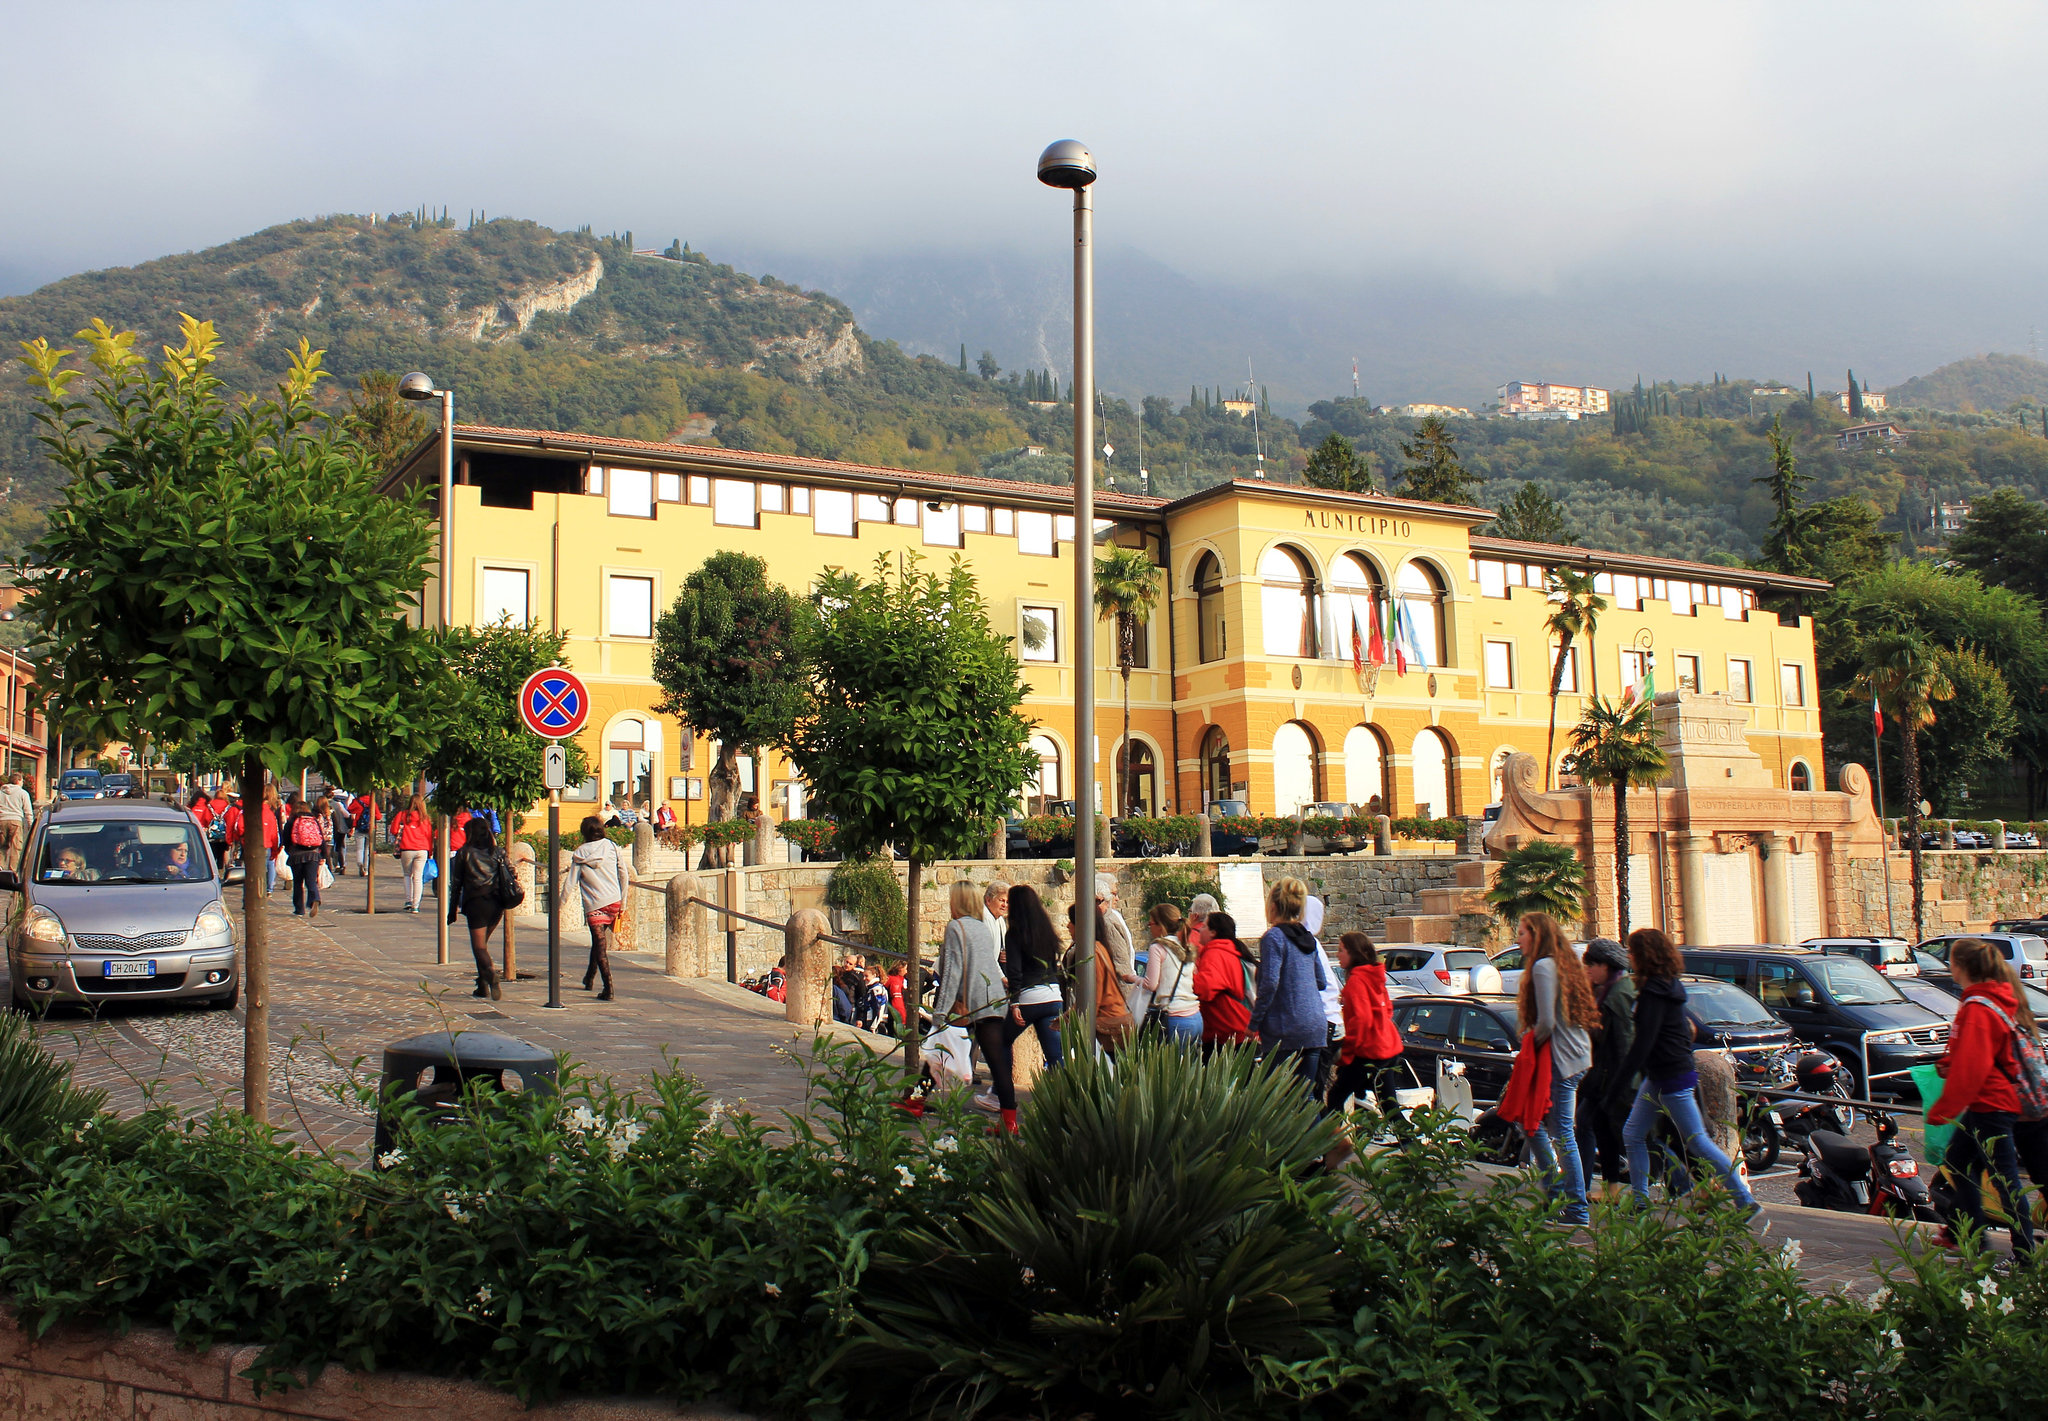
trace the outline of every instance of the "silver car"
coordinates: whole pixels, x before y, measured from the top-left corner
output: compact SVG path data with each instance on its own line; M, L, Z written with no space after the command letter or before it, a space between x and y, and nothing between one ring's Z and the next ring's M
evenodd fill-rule
M6 931L12 1001L17 1010L57 1004L95 1005L113 1000L203 1001L212 1006L233 1007L239 998L236 934L205 837L189 814L175 807L139 800L86 800L56 803L34 824L18 874L0 869L0 889L14 894Z
M1501 991L1499 970L1490 964L1484 949L1446 944L1382 944L1378 951L1390 984L1398 982L1423 994L1438 995L1494 994Z

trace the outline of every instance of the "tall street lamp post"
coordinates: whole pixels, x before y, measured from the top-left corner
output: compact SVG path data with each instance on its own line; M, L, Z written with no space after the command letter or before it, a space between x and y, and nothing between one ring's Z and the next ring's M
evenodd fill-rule
M453 442L454 432L451 389L437 389L431 377L422 372L410 372L400 380L398 390L403 399L418 401L438 398L441 405L442 454L439 487L439 540L437 552L438 622L444 633L452 623ZM450 828L446 815L436 815L436 862L439 903L449 902ZM445 912L435 908L437 965L449 962L449 932Z
M1074 268L1072 397L1074 410L1074 496L1075 612L1069 635L1074 649L1075 689L1074 733L1075 797L1076 960L1080 976L1080 1000L1084 1039L1082 1050L1092 1049L1097 1017L1095 915L1094 697L1095 621L1093 578L1093 336L1092 207L1090 189L1097 172L1091 153L1077 140L1062 140L1049 145L1038 159L1037 174L1042 184L1073 191Z

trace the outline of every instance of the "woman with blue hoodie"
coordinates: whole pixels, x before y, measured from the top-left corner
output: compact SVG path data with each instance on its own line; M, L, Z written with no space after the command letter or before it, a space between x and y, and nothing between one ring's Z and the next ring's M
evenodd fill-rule
M1291 877L1277 880L1268 890L1266 904L1268 931L1261 937L1256 992L1250 1028L1265 1049L1268 1065L1276 1067L1288 1060L1306 1088L1313 1092L1328 1037L1327 1018L1322 996L1330 981L1317 940L1300 922L1309 896L1305 882Z

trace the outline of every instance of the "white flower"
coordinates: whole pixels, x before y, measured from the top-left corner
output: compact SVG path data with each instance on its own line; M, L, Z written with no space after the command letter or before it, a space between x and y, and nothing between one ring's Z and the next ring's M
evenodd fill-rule
M2010 1314L2014 1309L2014 1302L2009 1298L2005 1298L2000 1301L1999 1310L2001 1314Z
M931 1171L931 1177L934 1181L943 1183L949 1182L949 1178L942 1166L934 1165Z
M587 1105L578 1105L563 1118L564 1127L571 1133L582 1134L593 1132L599 1127L599 1119Z
M1880 1310L1891 1295L1891 1291L1888 1286L1881 1286L1869 1296L1868 1303L1870 1310L1874 1312Z
M948 1135L940 1137L933 1142L932 1148L935 1153L955 1153L959 1148L957 1139L953 1136Z
M407 1157L402 1150L392 1150L384 1153L378 1157L379 1168L389 1170L405 1162Z
M493 1290L487 1285L480 1285L475 1294L475 1304L480 1309L488 1308L495 1297Z
M765 1295L771 1298L777 1298L781 1296L782 1291L778 1285L772 1282L768 1282L763 1285Z
M1888 1330L1882 1334L1882 1338L1889 1347L1896 1350L1902 1348L1903 1341L1899 1333L1895 1330Z
M1803 1246L1800 1240L1795 1238L1786 1240L1781 1249L1780 1254L1781 1262L1787 1267L1796 1267L1803 1256Z
M468 1221L471 1216L457 1201L457 1196L450 1194L441 1196L443 1207L451 1219L459 1223Z
M1987 1298L1997 1295L1999 1289L1994 1278L1986 1277L1978 1285L1978 1291Z
M902 1187L911 1187L916 1182L910 1168L902 1165L895 1166Z
M1965 1310L1972 1310L1977 1302L1977 1297L1965 1289L1960 1296L1961 1302Z

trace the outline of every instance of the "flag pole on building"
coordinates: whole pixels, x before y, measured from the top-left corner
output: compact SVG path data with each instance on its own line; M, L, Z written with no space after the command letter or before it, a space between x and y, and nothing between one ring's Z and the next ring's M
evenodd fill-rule
M1889 862L1890 845L1888 835L1882 826L1885 816L1881 758L1881 736L1883 732L1883 718L1880 702L1873 696L1873 743L1876 786L1881 825L1881 839L1885 846L1881 856L1887 913L1887 936L1896 936L1893 920L1893 900Z

